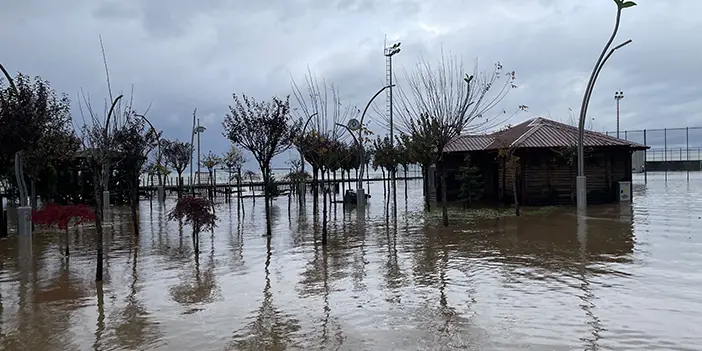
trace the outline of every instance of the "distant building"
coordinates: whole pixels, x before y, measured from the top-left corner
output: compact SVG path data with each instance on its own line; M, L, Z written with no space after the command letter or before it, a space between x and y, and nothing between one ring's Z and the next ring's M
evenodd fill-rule
M513 184L510 170L506 169L506 162L497 156L500 149L510 148L519 159L519 169L516 175L517 198L521 204L532 205L575 204L575 178L577 174L577 150L578 128L540 117L528 120L505 130L489 134L460 136L449 143L444 151L444 167L446 171L447 201L459 201L461 183L456 178L459 168L466 163L466 156L470 157L470 163L480 168L483 182L482 201L496 203L513 203ZM586 130L584 136L585 156L585 174L587 181L588 203L605 203L618 201L618 182L632 182L632 151L649 149L646 146L593 131ZM441 200L441 180L434 167L429 173L427 197L434 202Z

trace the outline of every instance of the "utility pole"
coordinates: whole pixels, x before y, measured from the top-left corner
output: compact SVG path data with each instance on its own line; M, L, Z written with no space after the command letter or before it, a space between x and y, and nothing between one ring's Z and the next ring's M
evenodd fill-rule
M616 128L617 138L620 138L620 100L624 98L624 96L623 91L616 91L615 94L614 98L616 101Z
M393 56L401 51L400 47L401 43L397 42L391 46L384 48L384 54L387 60L386 65L386 86L389 86L387 100L389 119L389 135L392 149L394 150L394 131L393 108L393 96L392 92L393 83L392 56ZM391 176L393 203L393 211L396 215L397 204L396 189L396 170L392 170L390 176Z

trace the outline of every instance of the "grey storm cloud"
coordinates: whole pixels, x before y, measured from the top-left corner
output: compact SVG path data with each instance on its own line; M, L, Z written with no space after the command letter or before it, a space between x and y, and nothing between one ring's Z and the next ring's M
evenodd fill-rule
M78 115L76 100L81 89L100 102L107 94L98 36L104 40L113 89L129 93L133 84L135 107L143 111L151 104L149 116L167 137L189 140L193 108L208 129L202 148L222 153L229 143L221 134L221 122L234 91L262 99L291 94L291 76L301 84L308 69L339 88L344 102L362 107L370 96L383 85L385 64L382 52L385 34L390 42L401 40L403 51L395 57L395 72L401 85L404 70L412 70L420 55L430 61L436 60L442 51L462 57L468 69L477 57L481 68L488 71L497 60L507 69L516 71L518 87L498 107L513 111L520 104L529 106L529 111L518 114L510 123L541 115L567 122L570 108L577 114L589 73L612 29L616 7L611 0L497 0L493 1L343 0L201 1L167 0L69 0L58 2L34 0L8 0L0 12L0 61L10 70L50 79L54 88L73 97L74 115ZM621 130L634 130L702 126L701 47L695 43L702 30L702 22L698 20L702 2L693 0L639 0L637 7L625 11L618 42L631 38L634 43L617 52L603 69L590 103L589 116L595 130L615 130L614 91L623 90ZM685 145L684 131L669 133L670 145ZM702 146L702 131L690 131L690 145ZM649 135L649 144L663 144L658 132ZM632 132L632 139L642 142L641 137Z

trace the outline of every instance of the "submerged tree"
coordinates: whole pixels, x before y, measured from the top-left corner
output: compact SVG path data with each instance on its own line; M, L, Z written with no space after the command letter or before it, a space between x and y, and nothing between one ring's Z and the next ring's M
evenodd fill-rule
M178 190L178 197L182 197L183 185L183 173L190 163L191 155L191 145L186 142L182 142L178 140L172 141L165 141L164 146L163 155L167 164L175 170L177 174L178 180L177 186Z
M0 174L9 175L14 160L14 179L20 191L20 205L27 205L27 197L31 198L31 205L36 209L37 190L36 183L40 176L50 176L46 172L56 173L60 171L57 167L65 161L66 157L71 158L76 150L76 140L71 123L69 101L66 95L59 95L51 87L49 82L39 77L31 78L20 73L13 79L1 64L0 68L8 81L6 84L0 77L0 149ZM31 194L27 193L25 175L30 179Z
M411 134L402 134L400 138L407 154L408 160L411 164L419 164L422 174L423 192L425 207L427 211L431 211L431 206L428 195L429 177L429 169L435 158L435 153L427 136L419 133L423 128L418 128Z
M204 198L192 196L186 196L178 199L175 207L168 213L169 220L176 220L181 221L185 224L193 227L192 239L194 252L199 255L199 234L203 231L213 230L218 219L214 211L213 203L209 200Z
M501 167L503 172L507 175L510 182L513 194L513 200L516 216L520 216L520 209L518 197L518 180L521 172L520 157L516 153L517 147L513 145L509 142L504 140L500 140L501 145L498 151L497 157L498 161L501 161Z
M215 185L215 179L214 170L221 162L221 158L210 151L209 151L207 155L202 159L201 164L203 166L208 170L209 181L208 182L208 195L211 199L214 195L215 190L216 192Z
M298 124L291 121L289 97L284 100L275 97L269 102L259 102L252 98L244 95L240 97L233 93L234 105L230 107L230 113L226 115L223 125L225 131L224 135L232 142L251 152L259 166L263 176L266 219L266 231L268 236L272 235L271 215L270 211L271 201L271 196L270 192L272 179L271 161L276 156L284 152L291 146L293 136L297 134Z
M342 104L338 88L332 84L327 84L325 79L320 80L310 70L305 77L304 90L293 80L291 83L294 97L298 107L291 112L298 120L300 127L300 134L296 135L293 141L305 159L312 167L312 176L313 206L316 212L318 201L318 195L321 167L320 162L326 162L327 171L331 171L337 165L326 160L320 160L318 151L321 145L314 145L323 137L327 140L333 140L340 143L344 131L339 125L343 125L352 116L359 112L356 106Z
M124 124L114 132L114 151L119 158L119 162L122 169L126 171L126 182L129 188L129 200L132 222L135 235L139 235L139 221L138 216L140 176L142 173L150 151L155 147L159 136L150 128L147 130L143 119L136 116L132 112L127 112ZM161 165L156 164L156 172L162 173Z
M232 178L236 177L237 201L237 213L240 214L242 200L241 195L242 168L246 160L241 150L236 147L232 145L226 153L222 157L222 161L227 168L229 176L229 184ZM236 175L232 176L232 171L236 171ZM229 193L229 198L231 195Z
M47 203L42 209L34 211L32 215L32 220L35 224L46 227L56 226L60 230L64 230L65 246L64 254L67 259L70 254L69 243L70 245L69 232L69 228L72 221L75 226L85 222L91 222L95 220L95 212L88 207L82 204L76 205L67 205L63 206L53 203Z
M405 92L403 88L398 89L400 106L398 110L403 131L412 138L417 138L419 143L425 144L423 159L431 159L431 163L435 164L440 177L443 224L448 227L448 213L446 197L446 175L443 156L446 145L461 134L467 132L475 132L501 124L513 115L501 110L494 116L487 116L504 98L511 89L515 88L515 72L505 72L501 64L497 62L490 73L481 73L476 63L472 74L466 74L462 63L455 58L442 55L436 68L422 58L415 70L407 74L406 79L409 92ZM527 106L520 106L518 110L524 110ZM497 84L503 80L503 85ZM495 94L494 88L499 89Z
M465 202L468 207L472 206L473 201L479 200L483 192L483 186L482 175L479 167L471 163L470 156L465 156L465 164L460 167L457 178L461 183L460 192L460 198Z

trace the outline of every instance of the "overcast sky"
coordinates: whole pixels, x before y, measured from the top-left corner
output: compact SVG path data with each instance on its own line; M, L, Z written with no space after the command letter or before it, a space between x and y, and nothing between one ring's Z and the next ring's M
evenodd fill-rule
M509 70L516 70L518 86L500 106L511 111L522 103L530 109L516 116L511 123L540 115L567 122L570 107L577 114L589 73L612 29L616 8L612 0L463 0L420 1L416 0L273 0L269 1L101 0L5 0L0 15L0 60L10 71L43 76L56 90L70 94L75 114L78 118L77 95L81 88L100 104L107 93L98 35L103 37L114 91L129 92L132 83L135 89L135 106L138 112L153 104L148 116L167 137L189 140L194 107L208 131L203 135L202 151L224 152L229 142L221 135L221 122L234 91L262 99L290 94L290 76L301 82L308 68L319 77L339 86L344 103L362 105L383 83L385 65L383 47L385 34L390 42L402 41L402 52L395 57L396 75L402 75L402 68L411 69L421 54L430 61L438 59L441 48L461 56L469 67L476 57L486 71L498 60ZM625 97L621 102L621 130L702 126L702 50L698 39L702 33L702 0L640 0L638 6L625 11L616 44L630 38L634 42L615 54L601 73L589 109L595 130L615 130L615 91L623 89ZM670 132L669 145L684 143L684 132ZM702 147L702 131L690 131L691 144Z

